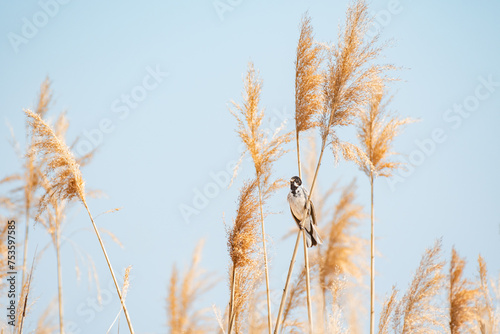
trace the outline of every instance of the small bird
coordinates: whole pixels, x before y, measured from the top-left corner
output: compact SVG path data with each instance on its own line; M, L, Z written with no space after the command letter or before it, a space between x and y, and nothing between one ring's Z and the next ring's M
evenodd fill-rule
M303 226L301 226L301 221L303 220L306 206L309 196L308 192L302 185L302 180L297 176L293 176L290 181L290 191L287 198L293 218L294 218L300 229L304 228L307 242L307 247L311 247L322 243L322 239L320 237L318 232L315 227L316 223L316 219L313 202L310 202L310 208L308 212L307 219L303 222Z

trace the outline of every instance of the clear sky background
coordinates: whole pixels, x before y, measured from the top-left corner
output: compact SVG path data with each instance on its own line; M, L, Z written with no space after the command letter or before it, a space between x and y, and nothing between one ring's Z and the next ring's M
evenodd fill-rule
M199 307L225 307L229 297L227 283L228 259L223 221L232 222L240 185L252 174L252 166L247 160L231 189L215 186L212 175L226 173L227 165L240 157L240 142L235 131L236 124L227 107L230 100L241 101L242 78L251 59L264 80L261 106L266 108L266 119L278 123L288 118L287 129L293 130L294 94L294 60L301 16L309 10L317 40L336 42L339 24L344 21L348 1L232 1L231 9L218 14L213 1L73 1L43 10L44 1L0 2L0 178L19 170L20 163L9 143L9 123L22 144L25 136L25 117L21 109L34 106L41 82L49 75L55 99L48 116L53 118L65 109L70 120L69 139L92 137L99 150L92 163L82 171L88 188L103 190L108 197L88 200L94 215L119 206L123 210L97 218L98 225L114 232L124 245L123 250L106 237L109 255L116 271L133 266L127 304L137 333L165 333L167 288L173 263L184 269L199 239L206 240L201 265L220 279L219 284L198 303ZM384 52L385 61L404 68L396 74L403 80L390 86L395 96L391 107L402 116L421 119L396 139L395 149L413 164L409 171L398 175L398 182L376 181L376 231L378 251L376 291L378 299L377 314L383 299L394 283L404 291L424 251L438 238L443 239L444 259L449 260L452 245L468 260L467 275L475 277L478 253L485 257L492 277L500 273L500 216L499 212L500 114L500 3L496 1L373 1L369 6L382 28L382 39L394 39L394 46ZM76 284L75 255L71 241L63 243L63 277L66 322L75 333L105 332L119 309L119 301L111 288L111 279L85 211L77 203L70 212L63 234L94 259L103 290L113 297L99 311L92 311L91 300L96 294L95 285L89 286L86 275ZM282 238L295 224L290 217L286 201L287 189L281 189L269 203L268 209L279 214L269 216L265 225L270 238L271 288L281 291L295 240ZM33 329L40 314L57 293L55 252L49 247L35 268L32 295L38 297L26 325ZM335 181L344 186L357 177L359 202L369 208L369 182L352 163L335 164L329 151L320 170L320 187L325 190ZM276 176L288 178L297 174L294 147L290 145L290 151L275 167ZM30 256L50 241L41 225L36 225L30 242ZM197 192L213 193L188 220L181 213L181 207L194 206ZM369 219L358 230L369 239ZM127 105L121 97L135 94L137 100ZM104 121L107 132L96 133ZM144 78L156 71L156 81ZM277 311L279 297L272 307ZM37 23L36 31L27 26Z

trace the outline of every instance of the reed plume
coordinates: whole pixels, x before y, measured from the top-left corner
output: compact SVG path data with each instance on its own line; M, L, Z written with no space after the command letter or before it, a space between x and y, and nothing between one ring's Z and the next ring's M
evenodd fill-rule
M200 241L193 252L191 263L189 267L182 277L179 277L179 273L175 264L173 266L169 287L167 299L167 311L168 327L171 334L179 334L183 333L200 334L206 332L203 324L205 309L195 310L196 300L213 287L213 283L210 278L200 267L201 256L203 248L203 241Z
M387 177L391 177L393 171L401 166L399 163L390 160L390 156L394 154L391 150L392 143L396 136L401 132L402 126L410 122L410 119L400 119L388 113L387 106L391 99L389 99L384 103L382 103L385 92L384 82L380 79L374 80L372 95L367 109L360 113L358 128L358 134L361 144L361 148L364 154L367 158L367 162L360 166L363 171L368 177L370 182L371 196L371 242L370 271L370 333L373 334L375 330L374 310L375 296L375 242L374 219L374 179L378 176Z
M485 260L479 254L478 259L479 284L478 291L478 296L475 307L476 319L481 334L489 334L498 333L500 329L500 315L499 310L495 314L495 309L488 282L488 274ZM497 296L499 302L500 300L500 294L497 290Z
M363 212L363 206L356 203L356 182L354 179L348 186L344 188L338 202L335 206L333 214L322 229L327 234L324 250L319 249L320 266L319 277L322 293L323 309L326 310L326 295L334 281L338 280L338 275L349 275L355 279L360 280L364 272L363 264L359 262L363 254L364 242L362 238L356 234L355 230L361 221L365 216Z
M472 331L471 327L472 323L475 319L474 305L473 304L478 294L478 290L474 288L472 282L463 277L463 273L465 265L465 260L459 256L454 247L452 250L452 255L450 263L449 280L449 291L448 295L449 307L449 325L450 333L453 334L468 333Z
M440 291L443 286L444 280L444 276L441 272L445 262L439 261L441 250L441 242L439 239L432 248L426 250L421 260L420 264L406 293L395 309L393 317L393 329L395 333L410 334L439 333L436 328L442 327L440 311L433 303L433 299Z
M259 236L258 227L260 221L258 212L260 204L256 194L257 180L245 184L242 188L240 192L236 217L231 228L227 229L227 244L231 262L229 281L230 285L230 295L228 323L228 334L230 334L234 327L236 334L241 331L241 321L247 308L248 303L260 279L261 272L261 268L257 259L260 254L258 245L259 241Z
M60 202L67 200L79 199L86 209L106 260L109 269L112 277L126 317L130 332L134 333L128 312L112 267L99 232L86 202L85 191L85 185L80 171L79 166L70 150L63 140L56 135L54 131L38 114L34 113L29 110L24 110L27 116L34 142L30 155L37 155L44 163L44 173L48 178L50 186L48 191L41 197L38 217L45 210L50 200L56 200Z
M337 135L337 129L354 124L356 118L361 111L363 106L368 103L379 82L378 76L383 76L383 72L393 67L386 65L378 65L373 63L382 50L383 46L377 46L378 36L367 38L366 33L372 20L368 15L366 1L358 0L351 4L347 11L347 16L345 26L339 30L338 44L328 47L326 71L322 86L324 103L319 118L319 126L322 143L320 154L320 161L326 144L331 144L336 161L341 156L347 160L351 160L359 164L369 163L364 153L355 145L347 142L341 141Z
M265 199L282 185L282 180L271 181L272 166L285 152L281 145L290 141L290 133L280 134L281 129L277 129L270 138L261 127L264 114L263 110L259 110L260 95L262 86L262 81L256 72L252 63L249 63L249 67L244 82L243 105L231 102L236 110L230 110L236 119L238 124L238 128L237 132L243 142L253 161L255 169L260 213L264 264L265 272L268 315L268 330L270 334L272 330L272 320L268 266L265 229L263 207Z
M379 321L378 334L389 334L389 324L391 315L396 308L398 303L397 298L396 300L398 291L395 286L393 286L391 294L385 301L382 308Z
M299 133L306 130L316 127L315 116L319 111L321 107L321 85L322 77L319 69L322 60L321 53L322 48L314 42L312 25L310 16L306 13L303 17L301 23L295 66L296 77L295 78L295 128L299 177L302 178L301 170L300 147Z

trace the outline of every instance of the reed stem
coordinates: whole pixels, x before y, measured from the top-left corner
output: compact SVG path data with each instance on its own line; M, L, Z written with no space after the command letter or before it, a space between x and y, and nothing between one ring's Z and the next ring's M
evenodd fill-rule
M81 199L86 209L92 223L95 232L101 247L107 263L109 269L114 283L116 288L117 293L120 299L121 304L126 318L129 329L131 334L134 334L134 332L128 311L126 307L125 302L123 298L117 281L110 261L101 237L97 227L87 205L85 199Z
M260 176L258 180L259 203L261 219L262 237L264 260L265 267L266 287L267 300L268 320L268 330L269 334L273 333L272 332L272 328L271 307L270 294L269 281L268 264L267 257L266 240L264 220L263 210L262 195L260 181Z
M299 230L297 235L297 239L295 245L294 250L290 264L285 285L282 296L278 313L274 334L278 334L280 330L281 324L281 318L286 299L288 292L289 284L292 273L298 249L299 241L300 243L301 230Z

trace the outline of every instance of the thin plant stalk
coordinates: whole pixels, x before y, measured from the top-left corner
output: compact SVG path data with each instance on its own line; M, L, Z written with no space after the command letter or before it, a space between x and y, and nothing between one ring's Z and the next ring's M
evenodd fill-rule
M311 302L310 285L309 264L308 256L308 252L306 242L306 238L304 228L300 231L302 232L304 249L304 254L306 273L306 279L307 301L308 314L309 326L309 333L314 334L313 327L312 306Z
M236 269L233 265L232 274L231 293L230 305L229 308L228 327L228 334L231 334L232 330L233 322L233 320L234 305L235 287Z
M55 243L57 262L58 289L58 293L59 315L59 320L60 334L64 334L63 311L62 278L61 264L60 251L60 229L59 224L56 223L55 239Z
M262 195L260 183L260 177L258 181L259 202L261 220L262 236L263 250L265 270L266 284L267 305L268 315L268 328L269 334L273 333L272 332L272 328L271 307L270 295L269 280L268 267L267 254L266 241L265 232L264 217L263 210Z
M29 225L30 216L29 213L29 205L27 201L26 206L26 222L25 231L24 244L23 257L22 276L22 280L21 282L23 287L25 281L26 263L28 247L28 243Z
M111 263L108 256L103 242L97 227L92 216L85 200L86 199L81 199L86 209L93 226L95 232L101 247L111 274L116 288L117 293L120 299L121 304L126 318L129 329L131 334L135 333L134 332L128 311L126 307L125 302L122 295L121 290L116 279Z
M371 257L370 282L371 280L370 287L370 334L373 334L375 329L374 313L375 291L374 267L374 254L375 250L374 243L374 184L373 171L370 175L371 197Z
M286 298L288 293L289 284L295 261L298 249L298 247L300 240L301 233L299 231L294 249L294 250L290 264L285 285L282 296L278 313L274 334L278 334L280 330L281 324L281 319L285 303Z
M300 132L296 131L296 140L297 152L298 170L299 178L302 179L301 168L300 150L299 137L299 133Z

